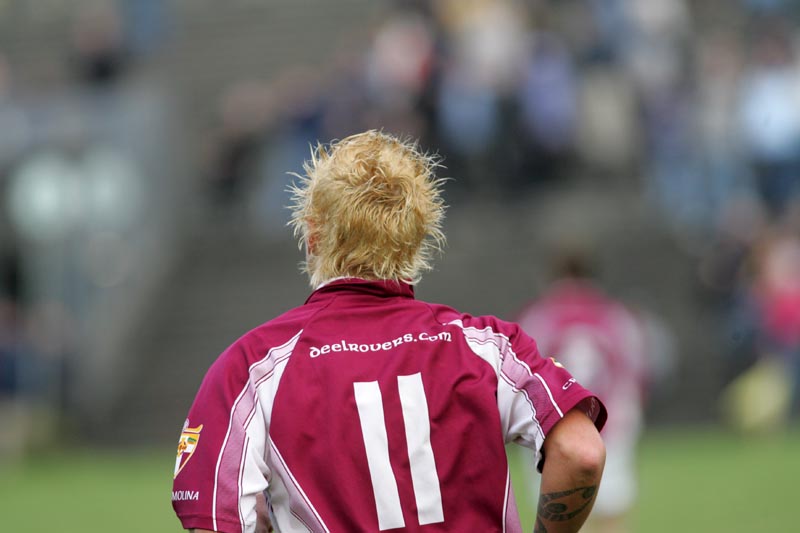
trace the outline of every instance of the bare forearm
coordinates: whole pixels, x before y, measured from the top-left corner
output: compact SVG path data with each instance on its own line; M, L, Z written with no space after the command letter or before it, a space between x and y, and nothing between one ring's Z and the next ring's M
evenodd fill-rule
M573 533L578 531L586 520L592 508L600 484L605 458L605 450L601 439L593 425L583 413L573 410L554 428L549 445L545 447L545 457L534 533Z
M534 533L570 533L577 532L583 524L590 513L599 484L597 483L587 485L577 486L568 489L552 491L543 487L539 500Z

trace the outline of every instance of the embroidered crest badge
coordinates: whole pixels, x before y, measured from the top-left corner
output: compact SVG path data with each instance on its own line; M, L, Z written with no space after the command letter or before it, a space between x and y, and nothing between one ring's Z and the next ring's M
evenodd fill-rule
M199 441L201 430L204 428L202 424L194 428L190 427L188 418L185 423L178 443L176 460L174 472L174 479L187 463L195 451Z

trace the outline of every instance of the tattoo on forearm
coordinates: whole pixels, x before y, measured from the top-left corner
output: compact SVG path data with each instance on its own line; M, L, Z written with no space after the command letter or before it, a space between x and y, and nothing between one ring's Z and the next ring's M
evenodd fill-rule
M547 530L543 523L539 517L537 517L536 520L534 527L533 533L547 533Z
M581 487L559 492L547 493L541 495L539 499L539 503L537 511L537 527L536 532L540 532L546 533L545 527L538 529L541 519L557 522L570 520L585 510L592 501L597 491L597 486ZM570 509L568 505L558 500L580 493L579 495L582 499L577 509Z

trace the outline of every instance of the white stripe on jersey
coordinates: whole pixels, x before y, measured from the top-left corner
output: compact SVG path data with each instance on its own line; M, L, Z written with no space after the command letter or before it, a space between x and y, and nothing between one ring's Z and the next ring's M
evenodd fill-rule
M419 525L444 522L442 499L435 461L430 439L430 420L427 401L420 372L412 375L397 377L399 391L407 440L410 467L414 492L418 511Z
M503 510L502 529L504 533L506 532L506 521L508 513L509 498L511 491L511 480L510 469L507 469L507 476L505 489Z
M241 461L239 466L238 489L238 501L239 503L238 507L239 517L243 532L248 532L248 528L246 526L243 507L243 479L245 468L245 462L247 458L247 452L250 439L247 435L243 443L241 455ZM249 419L252 420L252 414L256 411L253 409Z
M253 363L248 369L249 377L242 390L231 407L228 427L220 451L215 469L214 480L214 487L212 499L212 521L215 531L218 527L217 522L217 505L218 501L220 467L224 460L235 460L241 466L245 455L244 450L229 449L228 445L236 420L246 413L245 420L252 417L252 411L257 403L255 390L252 385L261 381L274 370L277 361L281 356L288 357L291 353L302 332L300 329L297 334L284 344L273 348L260 360ZM258 449L265 449L266 443L262 441L256 444ZM237 492L241 493L241 473L239 473ZM237 454L229 459L229 454ZM244 426L236 429L244 430ZM241 508L239 512L241 521ZM241 502L241 496L237 501ZM241 457L236 456L241 453Z
M493 330L490 326L480 329L464 326L462 320L456 320L449 323L460 327L467 343L474 353L491 365L498 377L498 407L507 443L509 435L519 433L524 444L539 453L544 440L544 434L537 416L537 410L527 391L516 384L503 369L508 365L521 367L529 377L533 375L529 365L523 361L519 360L511 347L510 338ZM514 399L517 394L521 394L524 400L525 407Z
M278 491L270 491L271 494L286 500L286 504L274 506L274 511L283 519L283 524L289 524L291 533L299 530L292 526L291 519L295 519L310 532L329 533L329 529L292 473L288 468L284 459L272 440L270 440L271 455L277 459L275 466L280 469L283 475L276 478L284 478L290 481L295 492L294 498L289 492L289 487L281 484L277 487ZM298 515L296 511L291 509L293 503L302 505L305 516ZM277 524L273 524L276 530L280 531ZM290 511L284 515L284 511Z
M562 411L555 400L549 387L546 382L539 373L535 373L534 375L542 384L552 404L561 418L565 417Z
M265 457L257 445L248 445L243 448L243 457L239 485L239 511L245 533L255 532L258 524L258 514L256 510L256 497L264 491L265 479L269 474L270 470L265 461ZM260 403L256 402L252 415L248 420L245 427L248 443L258 443L266 441L266 426L259 422L264 419Z
M219 485L219 472L228 443L233 425L235 415L240 404L245 397L245 394L249 387L249 381L239 395L233 405L230 413L229 424L220 452L215 469L213 497L212 500L212 520L215 531L218 529L217 522L217 497ZM254 403L253 399L249 398L248 399Z
M357 408L362 430L362 435L366 451L368 467L371 479L378 518L379 527L381 531L405 526L396 480L391 466L381 392L377 381L357 382L353 384Z

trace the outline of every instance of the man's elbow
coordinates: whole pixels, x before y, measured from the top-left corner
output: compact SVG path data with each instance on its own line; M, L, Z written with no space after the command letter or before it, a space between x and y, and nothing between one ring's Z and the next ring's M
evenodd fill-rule
M570 453L570 461L573 465L577 475L587 479L596 479L601 477L604 468L606 457L606 451L604 443L598 432L592 438L572 443Z
M546 463L550 462L568 468L575 476L585 479L597 479L602 475L606 458L606 451L604 443L598 431L585 415L572 411L556 427L551 438L545 440Z

